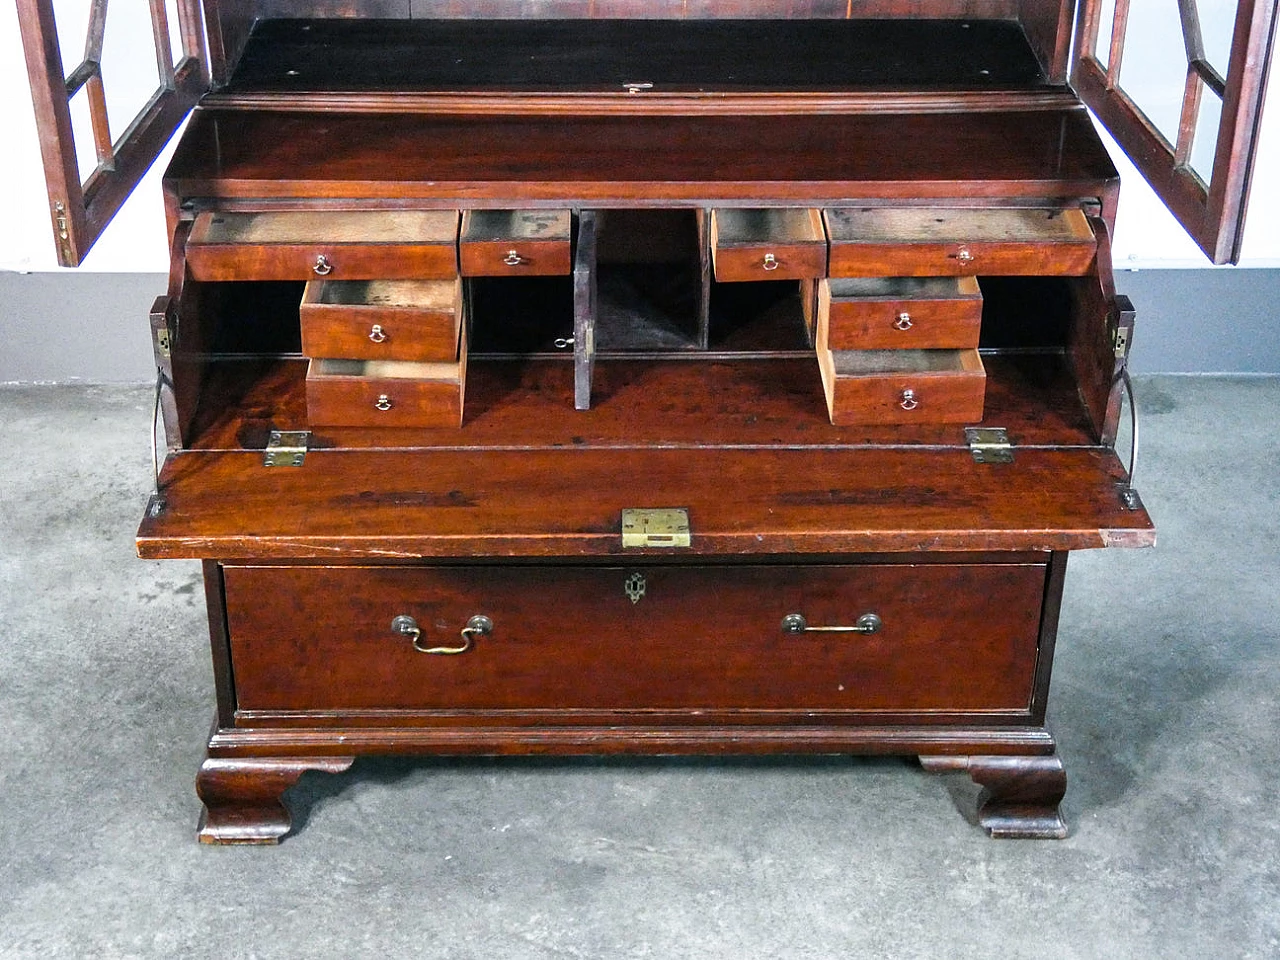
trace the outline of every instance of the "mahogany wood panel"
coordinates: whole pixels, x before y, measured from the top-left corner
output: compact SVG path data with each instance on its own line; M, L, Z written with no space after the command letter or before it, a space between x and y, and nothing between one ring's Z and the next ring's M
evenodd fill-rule
M597 361L592 380L594 403L590 410L574 410L574 373L571 358L485 361L469 356L466 417L462 429L417 432L328 429L313 424L312 448L399 446L449 447L479 450L496 447L675 447L780 445L807 448L898 445L963 446L964 434L957 426L916 425L836 427L829 423L818 364L811 350L801 357L749 360L608 358ZM293 430L308 428L304 383L307 361L221 361L207 365L205 396L191 445L198 449L263 449L272 429ZM1005 427L1016 445L1087 446L1099 441L1079 395L1079 387L1060 354L986 355L987 387L983 425ZM644 436L636 435L637 413L654 409L660 404L661 416L648 415Z
M819 211L811 209L760 209L756 210L713 210L711 214L711 249L715 279L722 282L790 279L801 280L825 277L827 269L827 242Z
M882 280L844 280L826 281L818 286L818 310L827 312L825 342L818 342L817 347L834 350L879 349L972 349L978 345L982 319L982 296L974 277L958 278L890 278Z
M640 205L686 201L692 206L743 204L795 206L847 202L848 198L1098 196L1117 175L1085 111L761 117L703 116L598 116L562 118L553 124L536 117L262 113L202 109L193 118L167 173L167 185L180 196L302 199L324 197L491 207ZM895 143L910 143L913 149L885 149Z
M312 281L308 283L299 309L302 351L309 356L320 357L431 362L457 360L463 314L461 281Z
M1092 268L1097 244L1080 209L1026 208L996 208L984 209L906 207L902 208L842 208L823 211L830 244L829 272L832 277L1018 275L1045 276L1085 274Z
M262 710L425 709L686 709L695 724L700 709L851 711L1026 711L1031 698L1044 565L925 566L516 568L226 567L224 573L239 708ZM389 624L403 614L420 624L422 647L457 648L463 627L473 615L488 615L494 626L461 655L421 654ZM785 634L782 617L799 612L813 625L849 625L868 611L881 616L884 625L876 634ZM623 588L636 573L644 578L645 592L633 603Z
M267 280L310 280L321 276L339 280L408 279L448 279L457 275L457 215L448 211L397 211L380 212L362 211L287 211L254 213L204 212L197 216L186 246L187 259L193 278L208 281Z
M1051 754L1038 756L973 756L965 758L945 757L920 757L924 769L936 772L962 771L983 788L978 800L978 822L993 838L1014 839L1060 839L1067 836L1067 827L1060 814L1059 805L1066 792L1066 773L1060 757Z
M474 450L312 450L301 468L264 468L260 452L185 452L169 457L160 479L162 505L144 517L137 537L142 557L255 558L361 557L642 556L653 551L621 548L620 513L625 506L684 506L690 513L693 546L681 556L937 550L1045 550L1151 545L1155 536L1146 512L1125 510L1116 491L1124 471L1113 451L1103 449L1017 450L1013 464L976 464L967 449L567 449L485 451L482 470Z

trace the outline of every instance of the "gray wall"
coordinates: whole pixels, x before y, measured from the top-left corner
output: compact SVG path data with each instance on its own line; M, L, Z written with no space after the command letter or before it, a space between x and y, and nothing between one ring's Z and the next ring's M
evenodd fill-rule
M160 274L93 274L62 272L22 274L0 273L0 382L60 381L135 382L154 379L146 314L155 296L164 292L167 278ZM1237 269L1229 270L1154 270L1117 273L1117 287L1132 298L1138 311L1132 359L1133 372L1280 373L1280 269Z

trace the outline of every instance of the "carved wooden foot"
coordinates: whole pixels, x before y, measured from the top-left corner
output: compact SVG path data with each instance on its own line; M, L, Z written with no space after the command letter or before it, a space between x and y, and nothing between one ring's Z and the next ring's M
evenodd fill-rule
M205 758L196 779L196 790L204 805L198 831L199 842L213 844L274 844L290 831L291 816L281 797L308 769L337 774L347 770L354 761L354 757L317 757L313 758Z
M979 823L995 838L1060 839L1067 836L1067 827L1059 812L1059 804L1066 791L1066 774L1061 760L1056 755L1029 756L921 757L922 767L933 772L956 770L965 771L975 783L984 787L979 797L977 814Z

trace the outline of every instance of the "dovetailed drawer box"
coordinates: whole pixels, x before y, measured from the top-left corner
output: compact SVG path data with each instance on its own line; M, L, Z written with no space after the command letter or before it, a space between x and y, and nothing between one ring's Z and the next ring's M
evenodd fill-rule
M464 212L459 240L460 269L463 276L561 276L572 272L571 248L572 217L569 211L543 210L484 210Z
M406 279L448 279L457 275L458 212L433 210L355 211L312 210L247 213L205 210L196 217L185 250L193 278L211 281L246 280L309 280L319 276L339 280Z
M462 285L459 280L389 280L355 281L312 280L307 284L300 307L302 353L312 357L429 362L457 361L463 316Z
M240 709L252 711L466 710L655 711L684 712L684 723L710 723L703 711L821 711L862 713L927 711L1025 714L1031 703L1045 569L1043 563L707 567L640 566L620 567L225 567L227 618ZM793 632L799 628L856 625L870 614L879 617L876 632Z
M890 278L852 278L821 281L818 288L819 310L827 313L827 340L822 346L834 351L868 349L964 349L978 347L982 315L982 296L975 277L894 277Z
M1082 210L1045 207L936 208L932 207L862 207L824 210L824 219L829 245L829 275L833 277L897 277L1010 275L1073 276L1087 274L1096 254L1097 242Z
M816 209L718 209L711 212L711 245L715 278L722 282L765 280L802 280L826 276L827 267L827 245L820 213Z
M328 426L421 428L459 426L462 421L467 361L465 317L460 328L455 360L451 362L417 362L312 358L306 374L306 395L308 419L311 424Z

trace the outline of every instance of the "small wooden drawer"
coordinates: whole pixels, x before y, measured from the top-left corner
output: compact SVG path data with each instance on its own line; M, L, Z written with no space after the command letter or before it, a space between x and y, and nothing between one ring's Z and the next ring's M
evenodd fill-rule
M825 277L827 269L827 244L819 211L807 209L717 209L711 213L711 245L715 279L719 281L798 280Z
M995 207L991 208L868 207L825 210L824 217L830 244L830 276L835 277L860 277L1014 275L1081 275L1090 271L1096 252L1096 241L1081 209Z
M571 216L569 211L543 210L483 210L463 212L459 246L461 271L464 276L511 276L566 275L572 273L571 250Z
M317 277L346 280L399 279L447 279L457 276L457 211L396 210L392 211L287 211L243 213L207 211L198 215L186 245L187 261L193 277L202 280L307 280Z
M714 711L788 711L800 722L812 722L811 711L852 714L897 711L1027 713L1033 692L1045 568L1043 564L940 564L906 564L658 566L225 567L225 596L238 709L255 711L501 711L502 723L513 722L511 711L555 711L555 722L572 723L574 711L640 711L638 722L653 723L651 710L667 711L677 723L715 724ZM874 632L803 631L803 627L855 626L876 623Z
M982 317L982 296L975 277L894 277L836 279L819 282L819 311L828 311L827 342L817 345L834 351L864 349L964 349L978 347Z
M462 421L466 365L466 324L461 328L456 361L431 363L316 358L311 360L306 379L308 419L312 425L363 427L410 427L419 428L460 426Z
M937 423L978 423L982 420L985 396L985 372L978 350L875 350L834 352L819 348L818 359L831 420L834 425Z
M460 279L448 280L392 280L348 281L314 280L307 283L300 307L302 353L313 357L430 362L447 362L457 360L462 316L462 285Z

